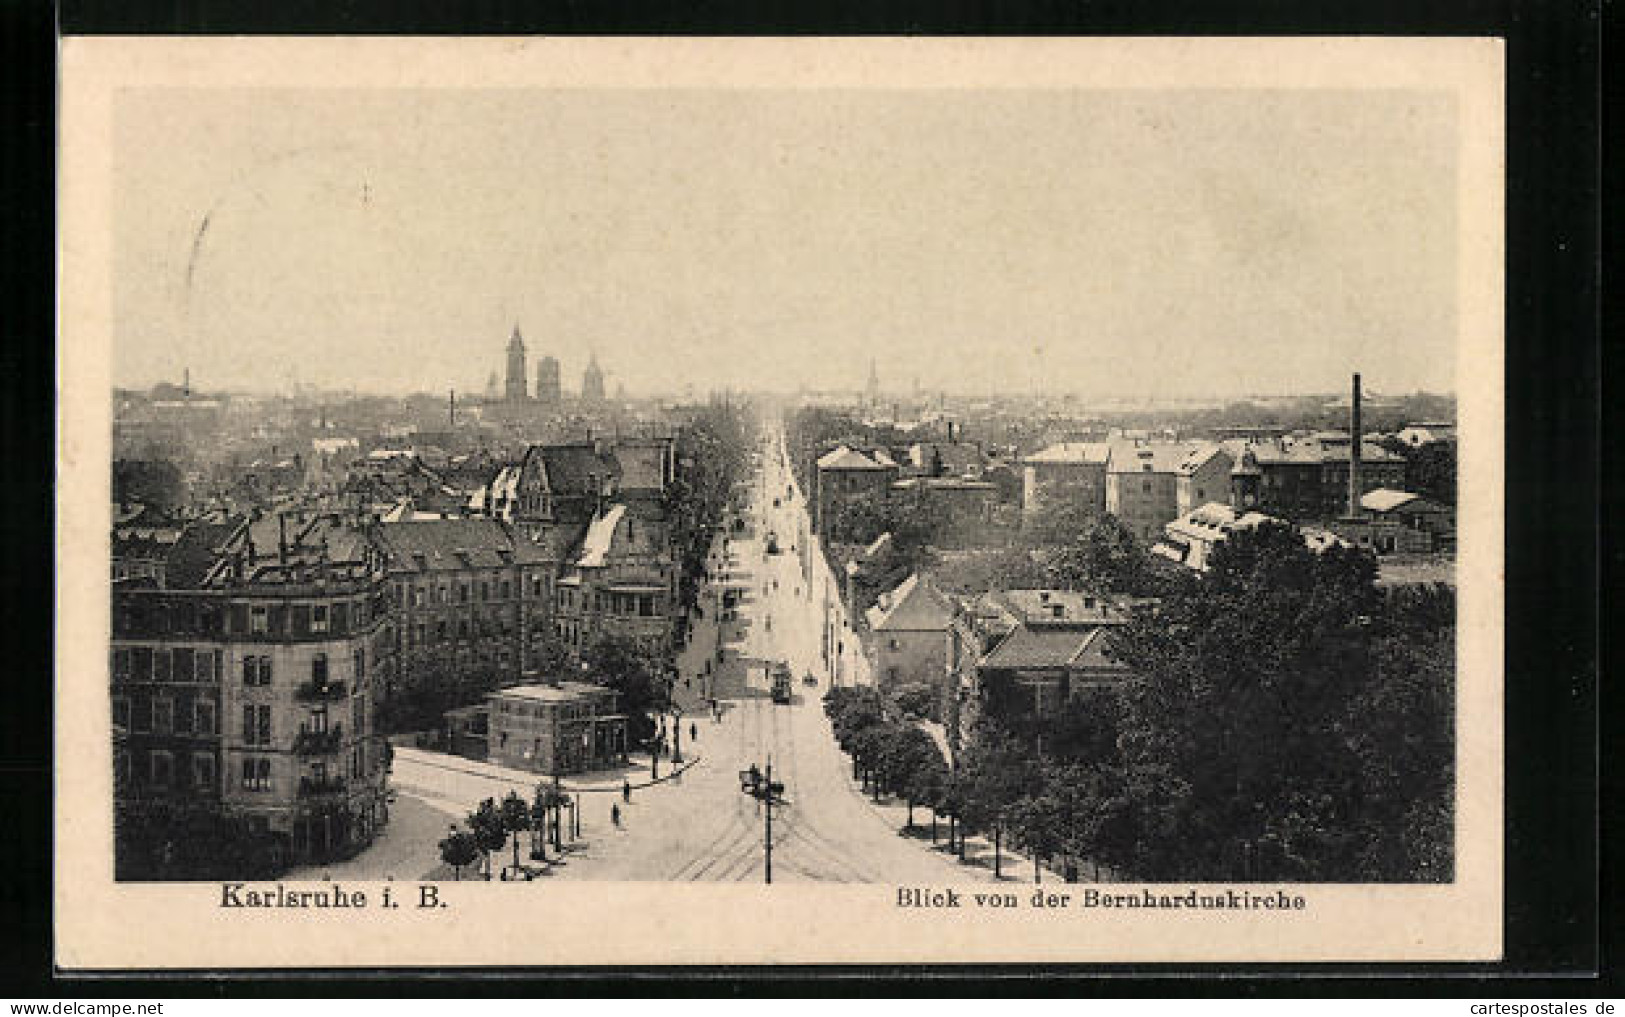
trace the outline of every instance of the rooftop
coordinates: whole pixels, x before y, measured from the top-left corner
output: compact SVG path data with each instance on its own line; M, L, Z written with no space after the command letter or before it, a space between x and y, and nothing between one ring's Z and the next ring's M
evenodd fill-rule
M615 695L614 691L604 686L574 681L561 681L557 685L541 683L514 686L497 690L489 694L489 698L515 699L537 702L551 702L555 703L607 698Z

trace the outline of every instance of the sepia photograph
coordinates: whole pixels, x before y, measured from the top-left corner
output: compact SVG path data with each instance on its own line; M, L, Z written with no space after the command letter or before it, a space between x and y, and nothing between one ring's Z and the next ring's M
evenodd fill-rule
M207 942L244 920L404 922L422 910L546 925L552 952L446 951L446 929L339 963L709 962L742 937L766 960L1153 959L1235 949L1256 957L1494 957L1499 915L1499 222L1499 50L1492 43L1403 41L1047 42L530 41L170 40L162 70L138 40L70 40L64 82L86 115L65 121L66 276L63 375L74 379L74 517L59 539L84 568L63 622L85 664L58 679L77 739L59 802L89 832L65 907L130 895ZM85 950L146 963L313 964L294 943L254 959L173 941ZM1415 939L1391 929L1350 946L1382 913L1420 915Z

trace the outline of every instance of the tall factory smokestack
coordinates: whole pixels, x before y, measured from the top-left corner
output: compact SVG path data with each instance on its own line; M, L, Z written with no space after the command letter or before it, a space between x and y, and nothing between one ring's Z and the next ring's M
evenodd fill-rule
M1360 479L1362 450L1361 377L1359 373L1353 373L1352 380L1350 418L1350 462L1348 486L1348 501L1347 514L1351 519L1360 515Z
M449 426L455 428L456 424L456 406L455 389L449 390L448 409L448 420Z

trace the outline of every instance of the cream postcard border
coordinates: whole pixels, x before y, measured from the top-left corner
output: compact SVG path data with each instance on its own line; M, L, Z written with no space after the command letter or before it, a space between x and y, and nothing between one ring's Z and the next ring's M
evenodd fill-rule
M1498 39L657 39L163 38L74 37L62 40L60 98L55 864L56 962L63 969L831 963L1438 961L1499 959L1502 944L1503 314L1504 46ZM129 87L492 88L1428 89L1455 93L1460 111L1457 380L1460 446L1457 882L1444 886L1302 885L1305 911L995 910L922 911L895 907L895 886L735 886L646 883L550 883L539 893L501 884L442 883L446 909L343 912L222 910L219 884L117 884L112 881L110 709L107 688L111 410L112 105L118 89Z

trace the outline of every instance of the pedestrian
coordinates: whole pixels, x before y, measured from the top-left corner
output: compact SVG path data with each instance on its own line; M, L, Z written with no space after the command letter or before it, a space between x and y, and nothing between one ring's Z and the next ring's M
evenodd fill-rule
M624 801L629 803L631 794L631 786L628 780L623 780L622 792Z
M619 805L612 803L611 814L612 824L618 829L621 824L621 815Z

